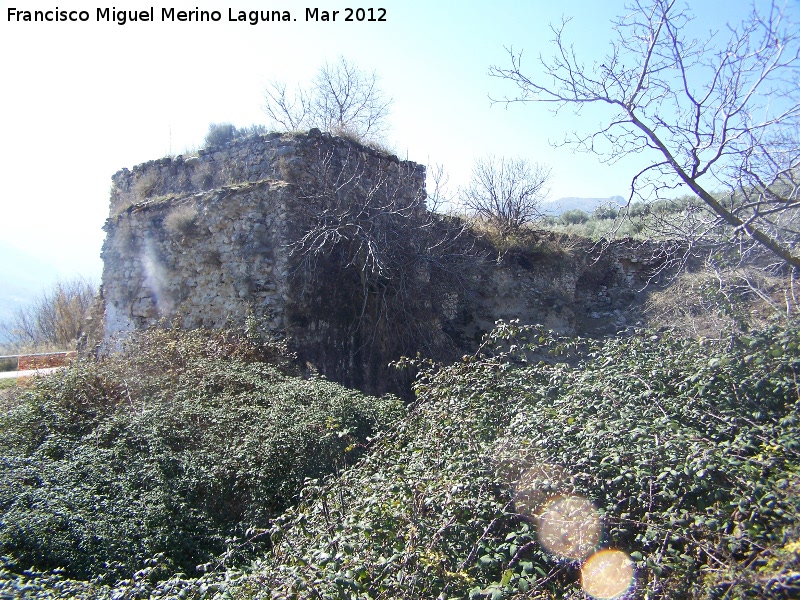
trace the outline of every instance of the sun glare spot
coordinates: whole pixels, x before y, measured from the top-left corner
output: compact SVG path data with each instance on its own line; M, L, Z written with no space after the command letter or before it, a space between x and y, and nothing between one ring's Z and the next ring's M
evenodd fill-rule
M160 315L168 314L172 308L167 298L165 291L169 277L166 269L159 259L155 245L149 237L144 240L141 258L145 272L145 285L151 293L151 298Z
M555 465L544 462L525 470L516 477L516 486L515 500L517 512L531 516L539 513L543 505L554 496L563 494L565 489L568 485L569 479L563 469Z
M606 549L598 552L591 556L583 565L581 571L581 582L584 592L597 600L609 600L621 598L631 588L634 578L633 563L625 552L613 549Z
M558 556L574 560L582 560L596 549L601 539L602 531L602 524L597 509L588 499L578 496L563 496L554 499L547 504L539 518L538 536L541 544L548 551Z

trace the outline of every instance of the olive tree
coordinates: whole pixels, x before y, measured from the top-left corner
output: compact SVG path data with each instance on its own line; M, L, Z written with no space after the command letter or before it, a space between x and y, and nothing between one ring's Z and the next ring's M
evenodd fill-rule
M461 204L472 214L494 226L503 237L517 232L525 225L543 217L542 203L549 192L547 188L551 175L551 168L539 163L531 163L525 159L488 156L477 160L473 169L471 178L467 186L460 191Z
M375 71L367 74L341 56L337 62L324 64L307 88L298 87L293 93L289 93L285 83L274 81L268 84L265 94L265 111L273 127L287 131L301 130L314 127L336 134L343 134L369 143L380 140L388 128L388 118L391 99L386 98L379 86L379 78Z
M773 265L800 268L800 83L800 28L790 17L791 9L773 2L763 10L753 9L741 23L728 25L701 38L690 37L692 17L685 5L674 0L637 0L627 7L628 12L612 23L614 31L607 54L590 64L579 58L566 36L568 19L553 27L555 51L551 58L541 57L534 72L524 65L522 52L510 50L510 66L492 66L490 74L515 83L518 91L499 102L543 102L557 110L595 105L607 109L601 126L566 138L565 143L578 150L593 152L609 163L632 154L647 156L647 165L632 177L629 200L672 197L677 187L688 187L699 201L682 219L664 222L690 246L706 243L735 245L738 254L757 253L773 258Z

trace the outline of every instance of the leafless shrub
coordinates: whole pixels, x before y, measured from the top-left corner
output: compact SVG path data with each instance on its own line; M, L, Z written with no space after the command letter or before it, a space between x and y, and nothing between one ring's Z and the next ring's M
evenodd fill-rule
M524 159L498 158L491 156L476 161L469 184L460 193L461 204L473 215L484 220L497 229L502 238L520 232L523 226L543 217L542 204L548 193L547 185L551 176L550 167L537 163L531 163Z
M293 280L303 301L313 306L301 312L338 319L338 346L345 362L382 360L361 372L385 372L387 360L425 350L432 356L441 355L449 342L440 322L445 317L441 300L449 293L462 289L463 264L472 249L461 224L426 210L423 176L413 164L380 159L377 165L355 149L345 155L331 153L322 155L300 192L304 213L297 215L296 221L303 224L290 247L293 260ZM448 305L448 316L455 310Z
M79 339L84 331L84 325L97 295L97 287L92 281L82 278L76 278L71 280L60 282L37 298L29 306L17 310L10 320L1 324L0 329L18 352L31 351L66 350L75 348Z
M300 87L291 95L287 93L286 84L279 82L270 82L265 92L265 111L273 126L284 131L295 131L315 127L333 134L351 137L362 143L379 141L385 134L388 127L387 122L391 100L386 98L378 85L379 79L376 73L365 73L341 57L336 63L323 65L307 89Z
M682 271L673 279L668 287L652 291L644 307L643 313L650 327L669 327L688 336L718 339L726 337L730 334L764 326L777 318L790 319L796 312L796 283L781 275L767 272L755 265L738 265L732 268L717 264L710 258L702 267L691 271Z
M272 126L279 130L288 132L299 131L307 126L310 120L310 103L309 92L299 87L291 98L287 93L286 84L282 82L272 81L267 86L265 93L265 101L264 110L270 120Z
M449 181L449 175L445 170L444 165L438 163L427 166L426 170L432 185L427 194L427 206L430 211L436 213L441 213L447 207L452 213L455 203L455 197L450 192L448 187Z

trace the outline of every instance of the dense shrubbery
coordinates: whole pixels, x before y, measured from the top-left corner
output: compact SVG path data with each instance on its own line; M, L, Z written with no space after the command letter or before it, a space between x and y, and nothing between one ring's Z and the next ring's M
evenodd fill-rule
M590 215L584 211L579 209L573 209L564 212L559 216L558 221L565 225L586 223L589 219Z
M162 563L150 566L114 590L95 585L90 593L213 596L224 593L235 598L524 598L583 597L580 587L581 560L598 548L618 548L635 564L635 595L648 598L796 597L800 589L800 551L798 517L800 488L800 439L798 432L800 341L797 328L775 329L718 343L678 339L666 333L599 341L555 339L543 331L502 324L479 354L452 366L424 371L417 384L418 400L407 417L379 436L360 462L336 476L318 478L304 486L300 501L269 526L272 546L246 573L231 570L191 581L174 578L157 585L149 580ZM546 530L540 515L553 513L552 498L591 499L602 527L577 549L549 550L537 533ZM56 574L16 576L0 573L0 589L69 590L71 595L91 597L85 585Z
M17 407L0 418L0 554L9 554L19 567L64 568L69 576L87 578L103 574L109 580L138 571L144 559L163 552L163 564L188 573L227 552L230 560L249 555L268 541L257 533L292 503L305 478L322 476L353 462L377 427L395 419L403 412L397 400L369 398L320 379L304 380L291 375L290 365L281 358L286 348L258 344L230 334L152 330L130 339L122 352L105 359L81 361L57 376L38 379L16 399Z
M800 367L797 330L777 331L734 341L727 347L659 336L564 344L542 332L502 327L493 335L509 352L472 360L428 374L418 382L420 401L412 415L361 464L338 479L306 493L309 498L272 530L277 551L262 562L260 578L271 590L297 591L302 597L437 597L553 597L577 589L578 564L547 552L536 538L537 518L545 500L559 494L592 499L605 526L601 546L624 549L636 564L638 588L658 597L701 597L726 591L788 597L797 592L797 534L799 441L797 372ZM577 349L586 357L574 367L567 360ZM526 335L532 344L527 347L518 336Z
M595 240L606 238L632 237L638 239L678 239L678 230L664 224L669 223L681 223L688 220L690 212L708 214L707 209L699 206L696 198L685 196L679 198L649 202L635 201L626 206L619 206L612 204L598 206L591 214L581 209L568 210L557 216L549 215L540 220L536 225L544 229Z

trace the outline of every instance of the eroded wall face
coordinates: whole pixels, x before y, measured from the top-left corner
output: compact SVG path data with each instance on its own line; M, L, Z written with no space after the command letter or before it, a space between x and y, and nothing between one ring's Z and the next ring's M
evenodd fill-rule
M234 142L222 149L202 151L195 157L164 158L115 173L103 252L106 338L165 320L189 328L242 324L249 314L257 317L260 328L290 334L287 308L302 294L328 294L328 290L306 290L304 273L297 273L305 256L295 243L306 233L341 217L345 222L360 211L348 211L348 205L380 205L389 199L401 208L424 206L424 167L386 155L356 143L312 130L307 134L267 135ZM409 228L417 213L408 210ZM335 275L324 280L341 281Z
M221 327L226 324L241 323L248 314L253 314L274 330L283 327L284 309L286 303L288 252L285 242L286 233L287 185L279 182L262 181L204 193L175 197L121 213L112 219L103 251L104 267L103 283L106 303L106 336L151 325L162 319L175 320L183 327Z
M311 130L308 134L272 134L236 141L221 149L201 150L196 156L186 157L164 158L119 171L112 178L110 213L112 217L131 207L164 197L209 191L233 185L263 181L282 181L296 185L301 194L304 189L310 194L321 191L327 185L340 185L353 175L357 177L357 186L367 192L377 181L402 175L403 183L412 194L425 186L425 168L412 162L399 160L353 142Z

